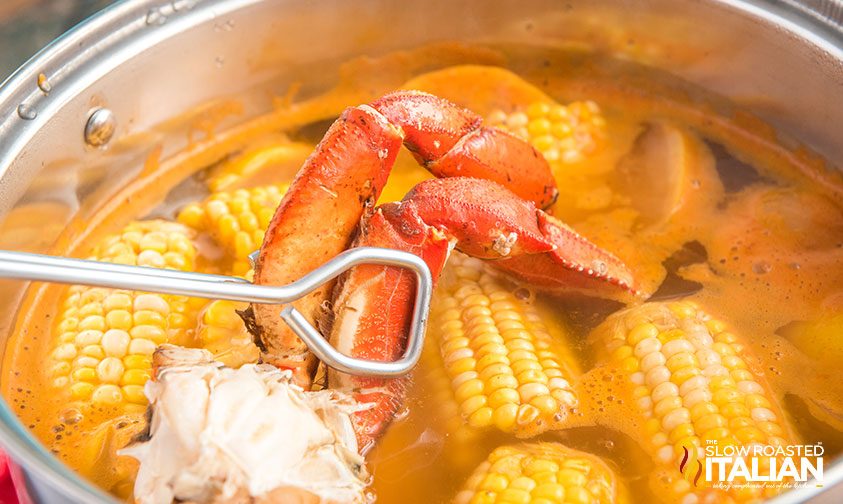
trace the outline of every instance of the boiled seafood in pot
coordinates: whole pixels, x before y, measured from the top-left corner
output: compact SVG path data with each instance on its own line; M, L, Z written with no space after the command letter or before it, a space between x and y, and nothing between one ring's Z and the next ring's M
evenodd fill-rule
M516 277L525 264L520 258L536 256L530 267L541 275L548 289L582 291L617 297L636 294L631 273L622 262L538 208L552 205L558 192L547 162L530 144L502 130L480 126L482 118L443 99L422 92L396 92L369 105L346 109L293 180L267 230L254 272L255 283L282 284L298 278L348 246L378 246L411 252L422 257L437 278L452 249L487 260ZM327 435L341 453L366 451L402 405L406 379L355 377L329 370L328 387L350 394L354 409L340 407L340 400L321 399L328 391L304 392L311 384L312 360L302 342L277 317L277 307L256 305L245 315L255 332L263 361L292 371L296 387L276 376L249 375L252 381L265 380L283 389L265 392L268 399L295 393L294 403L315 401L321 410L286 416L292 424L312 421L328 431L311 437L291 428L272 427L288 436L279 436L264 448L277 453L292 452L289 445L304 440L314 444ZM334 345L351 356L384 361L396 360L402 353L412 309L413 279L405 272L390 266L361 266L340 279L333 293L317 292L299 302L304 313L329 319L321 321ZM227 396L214 381L227 378L197 372L184 381L180 370L191 365L189 358L161 365L152 386L152 425L148 445L124 452L140 454L141 467L135 495L152 495L151 501L207 499L209 489L190 486L183 492L180 473L148 476L166 460L176 459L185 445L163 442L192 423L198 426L216 422L213 411L241 410L255 400L245 396L249 378L235 378L230 393L243 400L223 406L215 404ZM441 178L417 184L402 201L374 207L403 142L422 165ZM310 483L307 478L291 477L285 483L311 490L324 485L338 492L358 479L351 467L363 464L359 459L342 460L304 460L302 464L317 473L332 473L331 467L346 467L345 480ZM244 487L229 483L239 472L248 483L257 478L248 469L208 471L190 476L212 486L222 484L222 498L231 498ZM276 405L265 417L256 411L247 415L257 430L287 408ZM198 405L184 400L191 395L192 382L203 391ZM254 498L276 488L247 485ZM352 426L358 438L353 442L338 435ZM199 450L193 457L225 459L226 450L214 457ZM190 411L206 411L206 418L188 419ZM346 419L346 429L332 424L337 416ZM194 433L198 439L216 434L212 431ZM319 314L327 300L333 311ZM222 428L239 430L236 420ZM355 500L363 500L362 484Z
M517 53L512 72L499 66L457 65L364 89L340 83L337 90L279 107L289 128L269 132L190 181L210 189L210 195L192 195L97 238L76 253L117 263L238 275L263 285L288 284L347 248L378 245L421 256L437 280L422 361L412 374L398 378L355 376L324 367L278 316L281 307L84 287L45 287L46 302L29 305L30 314L54 307L59 314L35 349L48 364L31 380L54 393L40 405L18 411L46 443L77 470L114 494L140 502L439 502L749 502L776 495L788 486L723 485L703 474L707 446L784 447L822 440L830 451L839 451L841 400L826 384L839 363L827 333L840 314L841 253L837 241L843 214L832 193L802 174L816 167L798 165L761 131L742 130L744 144L724 133L743 126L656 83L657 99L575 65L576 57ZM389 362L403 355L412 308L415 277L397 267L367 265L355 268L295 305L343 354ZM362 62L365 71L411 61L404 57ZM247 256L260 249L253 270Z

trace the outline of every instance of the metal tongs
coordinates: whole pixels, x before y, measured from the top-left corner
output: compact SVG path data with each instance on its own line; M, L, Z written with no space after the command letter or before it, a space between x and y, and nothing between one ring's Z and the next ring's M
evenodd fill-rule
M405 374L416 365L421 355L433 283L430 271L423 260L410 253L383 248L361 247L347 250L293 283L279 286L256 285L242 278L117 264L12 251L0 251L0 278L84 285L254 303L285 305L304 296L352 267L365 264L391 265L408 269L416 275L415 303L405 354L393 363L354 358L339 352L307 320L300 311L289 305L280 310L280 316L317 357L328 366L342 372L355 375L392 377ZM254 263L255 253L250 256Z

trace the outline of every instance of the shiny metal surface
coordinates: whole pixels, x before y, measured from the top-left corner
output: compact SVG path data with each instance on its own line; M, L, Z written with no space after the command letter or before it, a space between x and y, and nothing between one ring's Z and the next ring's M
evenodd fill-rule
M301 298L355 266L369 264L397 266L412 271L416 277L415 301L406 349L401 358L391 362L384 362L354 358L341 353L297 310L291 306L284 307L280 315L316 356L329 367L352 375L394 377L406 374L418 363L421 355L433 285L431 274L425 262L411 253L382 248L360 247L345 251L293 283L281 286L256 285L238 277L233 277L167 270L0 250L0 278L95 286L254 303L284 305Z
M84 220L97 205L137 174L153 147L159 145L164 158L186 147L189 125L172 118L214 99L236 96L244 102L243 114L219 125L225 128L271 108L270 99L298 80L315 93L337 80L337 63L359 55L370 55L442 41L482 44L503 42L546 47L571 45L592 47L598 52L655 67L728 98L774 125L785 140L803 143L831 160L843 159L843 140L839 133L843 111L843 38L839 0L644 0L633 2L626 0L430 0L410 3L391 0L207 0L187 3L158 0L133 0L117 4L58 40L9 79L0 90L0 214L9 216L0 226L0 247L33 252L47 251L71 219ZM0 440L26 468L45 502L107 502L112 500L72 474L32 438L4 404L0 409ZM110 108L119 120L113 139L105 149L90 148L81 133L93 106ZM8 334L22 290L19 282L0 282L0 295L8 301L0 308L0 338ZM795 491L778 498L783 502L806 501L843 480L843 464L827 461L825 487ZM52 84L47 95L37 85L40 73ZM167 130L156 127L169 120Z
M788 5L808 15L817 19L821 22L843 29L843 0L782 0Z
M412 254L388 249L362 247L346 251L293 283L282 286L260 286L236 277L172 271L18 252L0 251L0 277L28 280L87 285L245 302L284 305L301 298L354 266L365 264L378 264L396 266L408 269L416 275L416 295L407 348L403 356L394 362L381 362L350 357L339 352L293 307L285 307L279 314L320 360L330 367L353 375L394 377L406 374L417 364L421 354L433 283L430 272L423 260Z
M103 147L110 141L114 134L116 129L116 119L111 111L106 108L96 108L90 115L84 129L84 137L87 144L93 147ZM43 91L43 86L39 86Z

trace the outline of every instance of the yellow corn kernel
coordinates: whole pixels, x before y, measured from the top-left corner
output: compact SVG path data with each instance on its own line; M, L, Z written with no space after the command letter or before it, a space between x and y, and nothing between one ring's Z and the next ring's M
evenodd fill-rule
M425 361L428 368L443 368L450 385L455 406L448 409L462 413L463 423L475 428L492 427L524 437L537 434L558 425L578 402L569 381L576 372L576 366L560 338L553 336L534 305L518 297L487 271L481 261L453 254L436 295L431 315L430 338L439 351L426 353Z
M101 385L95 388L90 399L95 403L105 405L117 405L123 401L123 396L120 388L111 384L104 385Z
M214 358L230 367L237 368L246 363L257 362L260 352L253 342L253 338L246 328L243 321L237 313L247 308L248 304L222 300L218 300L210 303L203 312L197 332L198 339L202 347L214 354Z
M151 365L150 356L157 344L168 342L184 344L193 341L193 322L179 327L169 325L169 313L180 313L194 322L197 316L196 306L202 303L182 296L173 296L80 286L70 286L62 301L61 311L55 326L55 349L52 354L55 364L47 368L68 378L54 383L68 390L73 401L90 401L103 405L121 405L130 402L141 404L142 386L148 378ZM148 264L155 257L163 254L178 255L180 268L185 271L194 269L197 252L192 242L193 232L181 224L154 220L129 223L119 234L107 236L93 250L91 259L135 265ZM122 389L120 385L141 387L141 389Z
M125 365L127 369L138 369L142 370L151 369L151 357L141 354L132 354L127 356L123 359Z
M133 385L124 385L122 388L122 392L127 401L134 404L145 405L147 402L146 396L144 394L143 390L143 386L139 385L131 384Z
M493 111L487 119L487 124L510 132L519 137L532 143L535 148L540 151L552 166L580 161L597 149L605 136L605 121L596 103L584 101L565 105L540 102L529 105L525 111L518 111L508 114L501 111Z
M72 371L71 376L72 379L77 382L85 382L94 383L97 379L97 374L95 369L86 367L82 367L76 369Z
M154 352L157 346L152 340L136 337L132 339L129 345L129 352L133 354L151 356Z
M685 496L697 492L690 500L714 493L726 500L742 501L738 492L721 488L707 488L712 482L698 486L689 485L678 469L679 463L689 449L702 459L702 447L711 444L719 445L774 444L784 439L796 440L762 375L749 368L744 348L736 334L727 331L726 324L713 320L693 303L687 302L649 303L612 315L591 336L604 350L603 361L633 388L633 400L641 407L642 440L657 466L651 478L656 493L665 488L674 493L671 500L681 500ZM638 360L638 367L627 365L629 357Z
M454 396L454 389L448 373L441 363L441 359L437 345L425 344L422 351L422 361L427 364L434 363L438 365L425 365L419 366L420 371L416 375L418 380L423 383L422 387L430 392L431 399L429 408L430 420L433 425L441 426L451 439L461 444L468 444L475 440L477 436L478 429L471 425L490 421L487 415L493 418L496 412L488 403L467 419L460 412L459 405ZM446 450L445 454L448 459L448 463L454 467L463 467L467 469L473 466L474 462L469 450ZM470 372L466 375L469 380L474 373ZM494 483L489 482L490 489Z
M522 445L503 446L496 449L476 468L453 501L459 504L479 501L495 503L519 502L524 503L618 503L626 501L626 491L606 463L596 456L571 449L557 443L527 443Z
M128 369L122 374L121 383L123 385L137 385L142 387L150 377L150 370L133 368L135 369Z
M76 382L70 386L71 397L76 400L84 400L89 399L95 387L90 383L84 382Z

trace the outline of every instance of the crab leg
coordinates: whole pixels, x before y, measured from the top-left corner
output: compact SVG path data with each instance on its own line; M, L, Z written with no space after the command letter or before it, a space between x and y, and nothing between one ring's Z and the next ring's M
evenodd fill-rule
M440 178L460 176L481 178L496 182L508 188L521 198L534 202L543 209L553 204L558 194L555 181L545 159L532 145L500 129L482 126L482 118L472 112L430 94L413 91L404 91L389 94L374 102L372 106L393 124L399 126L404 134L404 144L414 155L419 163Z
M339 351L354 357L387 362L397 360L404 351L411 317L415 288L413 275L404 269L386 266L364 265L355 268L341 278L336 287L333 304L334 316L330 341ZM385 204L363 223L353 246L376 246L397 249L413 253L423 258L430 268L434 280L438 278L449 252L449 243L444 235L419 220L408 224L392 215L395 206ZM352 391L356 400L371 407L352 416L361 453L370 448L379 433L401 407L407 382L405 378L388 379L373 377L354 377L344 374L330 372L329 387Z
M254 282L258 284L284 284L302 276L347 248L348 243L364 212L370 212L378 197L401 145L400 131L371 109L359 107L347 109L330 128L316 150L307 160L283 198L266 232L255 269ZM298 384L307 385L315 362L304 344L279 318L279 307L271 305L252 305L253 317L246 320L265 361L279 367L292 369ZM331 292L331 285L325 285L294 304L312 323L320 316L321 307Z
M575 232L570 227L499 185L476 179L456 178L427 181L419 184L404 197L405 204L415 205L427 224L443 230L458 240L456 247L465 254L484 259L495 259L495 267L510 274L527 283L557 295L571 293L628 301L638 293L634 289L632 275L622 261Z
M348 247L361 217L369 215L382 190L401 144L405 145L425 167L438 176L471 176L497 181L543 207L552 203L558 193L549 167L543 157L527 143L501 130L482 127L479 116L442 99L420 92L404 91L388 95L371 104L347 109L333 125L298 174L279 206L266 232L257 263L254 280L258 284L284 284L299 278ZM246 318L266 361L280 367L293 369L299 384L309 384L315 362L305 346L279 318L277 306L254 304ZM331 286L326 286L296 303L296 307L317 326L321 325Z
M618 297L630 296L633 291L631 273L620 261L505 188L487 180L468 178L448 178L421 182L401 202L381 205L370 218L363 222L355 246L377 246L395 248L417 254L424 259L437 279L446 260L449 244L471 256L495 260L494 264L506 264L508 272L520 277L529 276L530 270L511 265L510 261L520 258L543 261L543 273L558 281L543 284L555 291L565 290L568 281L572 290L595 288L598 293ZM412 307L414 287L412 275L398 268L383 266L361 266L352 270L338 283L334 298L334 320L331 330L331 341L340 351L356 357L385 361L395 360L403 353ZM372 404L372 408L353 414L352 419L361 449L368 447L394 416L400 407L408 378L383 379L357 377L330 370L329 387L354 393L358 402ZM596 269L591 266L596 261L606 266Z

